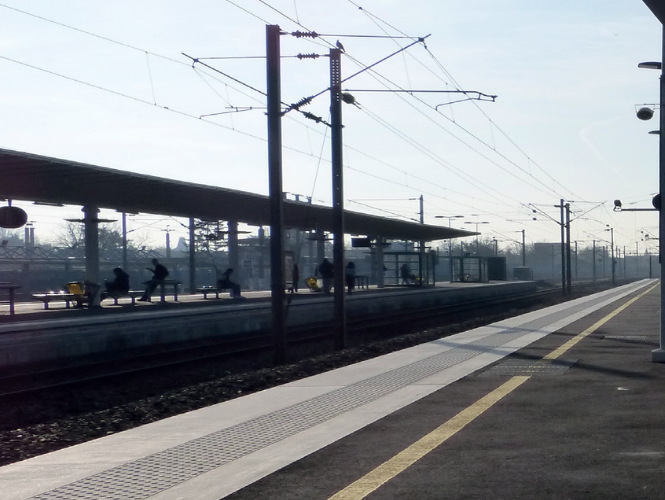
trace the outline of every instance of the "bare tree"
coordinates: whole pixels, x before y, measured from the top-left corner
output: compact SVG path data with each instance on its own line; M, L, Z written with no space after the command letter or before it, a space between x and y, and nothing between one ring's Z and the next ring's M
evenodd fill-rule
M5 245L12 246L17 246L21 245L22 241L20 235L20 231L16 230L12 230L3 228L0 228L0 239L3 243L6 241Z
M121 249L123 245L123 241L120 224L105 224L99 226L98 230L99 240L99 250L101 254L115 250ZM67 222L61 233L56 236L56 245L71 248L83 248L85 245L85 228L83 224L75 222ZM136 248L136 237L132 243L128 242L129 248Z

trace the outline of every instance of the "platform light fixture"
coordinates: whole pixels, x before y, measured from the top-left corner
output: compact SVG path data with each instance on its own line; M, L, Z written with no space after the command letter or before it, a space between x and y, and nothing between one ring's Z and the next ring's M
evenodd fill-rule
M490 222L484 221L468 221L464 223L467 224L475 224L476 229L475 232L478 233L478 225L483 224L490 224ZM479 238L477 233L476 235L476 255L480 254L479 253Z
M653 62L643 62L638 64L638 68L655 69L661 71L659 88L660 120L660 125L658 129L661 133L659 139L659 186L658 193L665 191L665 145L662 132L665 127L665 115L662 108L665 98L665 74L663 74L663 60L665 57L665 9L661 0L642 0L645 4L652 12L656 17L662 26L661 61ZM652 361L661 363L665 362L665 294L661 293L660 302L660 345L658 349L652 351ZM659 202L659 237L661 241L665 238L665 212ZM659 262L661 262L660 277L661 283L665 281L665 262L663 262L663 245L661 244L659 250Z

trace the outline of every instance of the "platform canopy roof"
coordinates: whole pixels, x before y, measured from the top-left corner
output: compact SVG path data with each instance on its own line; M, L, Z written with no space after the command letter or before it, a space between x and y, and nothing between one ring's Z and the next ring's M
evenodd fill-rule
M0 149L0 198L41 203L85 206L89 205L130 213L147 213L208 220L234 221L256 226L270 226L270 201L268 196L140 174L10 150ZM345 210L345 232L349 234L392 239L428 241L470 236L478 234L473 232L380 217ZM284 227L305 230L333 231L332 207L284 200Z
M665 3L661 0L644 0L644 2L648 7L654 14L662 24L665 24Z

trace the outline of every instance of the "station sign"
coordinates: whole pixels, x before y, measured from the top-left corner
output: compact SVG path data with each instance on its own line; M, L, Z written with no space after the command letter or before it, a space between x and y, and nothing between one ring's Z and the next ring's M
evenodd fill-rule
M22 208L11 206L7 206L3 207L0 207L0 228L15 229L22 227L27 223L28 217L27 213Z
M370 248L371 246L371 239L369 238L352 238L352 247L355 248Z

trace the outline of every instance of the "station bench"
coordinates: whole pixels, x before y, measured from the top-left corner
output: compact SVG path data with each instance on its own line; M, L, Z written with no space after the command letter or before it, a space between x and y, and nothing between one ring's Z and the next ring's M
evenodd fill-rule
M137 297L141 297L145 292L142 290L130 290L127 292L112 291L110 292L103 292L101 300L108 298L114 299L114 305L118 305L118 301L120 298L127 297L131 298L131 304L134 305Z
M67 309L71 303L75 302L77 307L82 307L93 298L99 289L99 285L81 282L69 282L64 286L64 290L59 292L51 291L44 293L38 293L32 294L33 299L43 301L44 305L44 309L49 309L50 302L55 301L64 301Z
M361 289L368 289L369 287L369 276L367 275L356 275L355 278L355 284L356 288Z
M205 300L209 294L215 294L215 298L219 299L219 295L222 290L218 290L217 287L213 286L203 286L195 289L196 292L199 293L203 294Z
M163 279L165 280L148 280L143 283L147 285L150 283L156 283L157 287L160 291L161 302L166 302L166 286L173 286L174 301L178 301L178 288L181 283L176 280ZM148 302L151 302L151 296L148 296Z
M15 284L8 282L0 282L0 290L6 290L8 293L8 300L10 316L15 314L15 290L21 287L21 285Z
M215 298L219 299L220 292L228 291L232 298L241 298L239 297L233 297L231 288L223 288L219 289L215 286L203 286L195 289L196 292L203 294L205 300L209 294L215 294Z
M56 292L38 293L32 294L33 299L43 301L44 305L44 309L49 309L50 302L55 301L65 301L66 308L70 308L70 303L76 303L76 307L83 307L83 304L88 302L88 297L84 295L70 293L64 292Z

